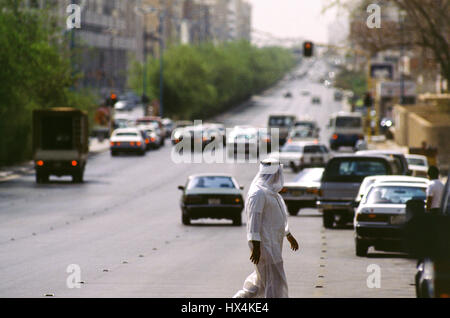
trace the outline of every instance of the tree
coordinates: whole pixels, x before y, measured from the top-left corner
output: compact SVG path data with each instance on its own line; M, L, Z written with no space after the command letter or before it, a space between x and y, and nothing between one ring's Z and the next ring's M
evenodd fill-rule
M383 19L381 28L375 28L371 29L367 27L365 18L367 17L366 9L369 4L375 2L372 0L360 0L352 10L352 25L351 29L350 40L357 45L373 54L390 49L398 49L403 46L410 49L415 48L421 48L431 52L436 62L440 67L441 74L450 84L450 48L449 44L450 36L450 0L390 0L378 1L381 7L385 9L389 7L395 8L398 14L398 20L393 20ZM334 0L332 4L339 5L342 1ZM402 19L402 12L405 14Z
M39 108L68 106L87 109L92 107L93 100L91 95L78 92L70 89L74 85L76 78L72 73L69 57L62 38L62 32L58 27L57 22L47 10L24 10L23 1L19 0L0 0L0 84L0 166L31 158L31 116L33 109Z

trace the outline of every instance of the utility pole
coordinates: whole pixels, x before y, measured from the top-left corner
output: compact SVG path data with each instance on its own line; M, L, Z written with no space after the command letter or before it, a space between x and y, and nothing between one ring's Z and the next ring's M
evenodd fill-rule
M164 104L163 100L164 92L164 60L163 61L164 47L165 43L164 42L164 19L165 15L164 11L159 13L159 31L160 61L160 89L159 114L162 119L164 112Z
M400 63L401 67L400 78L400 104L403 105L405 104L405 93L404 72L404 65L403 63L405 51L404 42L404 23L406 15L405 11L402 10L399 12L400 18L401 40L401 48Z
M156 8L149 6L143 6L141 7L135 7L135 13L143 15L156 12L158 14L159 22L159 26L158 30L159 36L159 44L160 66L160 83L159 106L159 116L163 118L164 112L164 103L163 99L164 89L164 64L163 58L165 42L164 41L164 24L166 12L166 8ZM143 87L143 97L146 92L146 67L147 69L146 52L144 48L144 56ZM144 39L144 47L146 43Z

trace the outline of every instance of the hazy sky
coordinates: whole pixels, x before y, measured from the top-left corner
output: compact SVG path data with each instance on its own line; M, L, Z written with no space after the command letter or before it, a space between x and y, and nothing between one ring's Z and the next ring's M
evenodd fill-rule
M315 41L328 42L328 24L337 19L337 9L329 9L324 15L321 12L324 6L330 2L330 0L246 0L253 5L253 19L252 23L254 29L269 32L277 36L284 37L301 37ZM340 20L344 20L341 15Z

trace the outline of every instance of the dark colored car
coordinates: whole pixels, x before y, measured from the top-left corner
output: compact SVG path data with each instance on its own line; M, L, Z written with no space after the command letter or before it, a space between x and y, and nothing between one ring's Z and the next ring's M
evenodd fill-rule
M416 290L416 296L420 298L450 298L450 181L450 175L449 173L441 204L440 215L432 216L435 220L433 225L432 230L435 235L428 234L434 242L430 242L435 247L432 252L419 259L417 268L417 272L415 276Z
M394 160L388 156L378 155L343 155L332 158L327 164L321 181L320 196L317 206L319 210L323 213L323 224L325 228L332 228L334 224L336 217L338 217L338 223L345 224L353 221L354 213L354 200L358 193L361 184L364 178L368 176L379 175L392 175L395 170Z
M398 151L392 150L364 150L362 151L357 151L356 154L359 155L384 155L389 156L393 158L396 166L396 173L394 174L405 175L411 175L412 171L408 168L408 163L406 158L404 154Z
M232 176L224 174L197 174L189 177L185 186L178 187L183 193L180 204L182 212L182 224L189 225L192 220L204 218L221 219L229 219L233 221L233 225L241 225L241 214L244 207L244 202L241 191L243 188L239 186L237 182Z

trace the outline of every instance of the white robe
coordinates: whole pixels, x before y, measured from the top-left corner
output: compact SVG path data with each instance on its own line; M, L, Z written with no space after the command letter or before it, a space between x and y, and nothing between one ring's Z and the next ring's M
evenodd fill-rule
M261 170L250 187L246 203L247 223L247 239L251 248L251 241L260 241L261 254L259 262L255 267L255 271L247 277L242 290L235 294L234 298L249 298L254 297L277 298L288 298L288 288L287 281L283 266L282 249L284 237L289 233L286 206L283 199L278 193L283 182L281 167L277 172L278 176L267 178L261 175ZM275 187L274 183L279 183Z

